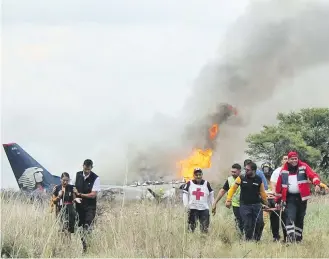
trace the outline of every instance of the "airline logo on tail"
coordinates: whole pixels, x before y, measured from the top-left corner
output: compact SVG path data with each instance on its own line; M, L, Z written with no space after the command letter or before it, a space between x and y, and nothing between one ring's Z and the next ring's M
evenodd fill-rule
M18 184L23 187L21 188L29 191L33 191L34 190L37 183L42 183L43 181L43 169L38 167L30 167L32 168L27 168L23 173L21 177L18 180Z
M53 175L39 163L22 148L16 143L10 143L6 144L2 144L12 169L17 182L20 189L31 192L37 189L46 189L46 191L51 192L54 185L60 184L60 177Z

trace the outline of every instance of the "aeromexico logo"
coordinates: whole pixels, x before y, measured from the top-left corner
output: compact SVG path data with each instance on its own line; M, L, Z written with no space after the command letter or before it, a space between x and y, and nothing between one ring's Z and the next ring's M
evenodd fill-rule
M38 167L30 167L25 170L22 175L18 180L18 183L22 188L27 190L32 191L36 188L36 183L42 183L43 181L43 169Z

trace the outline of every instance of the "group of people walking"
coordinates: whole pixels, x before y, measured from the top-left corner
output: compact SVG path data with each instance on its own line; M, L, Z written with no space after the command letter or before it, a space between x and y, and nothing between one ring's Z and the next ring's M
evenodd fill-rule
M81 238L84 252L86 252L87 248L86 236L91 230L95 219L97 202L97 194L100 190L100 178L92 171L93 165L92 160L88 159L83 162L83 170L76 173L76 175L71 179L69 174L65 172L61 175L61 184L54 187L52 198L52 205L56 210L56 216L58 216L63 224L63 231L67 234L74 233L76 221L78 221L78 227L82 227L83 231L82 232L83 234Z
M188 228L193 233L199 220L202 233L208 233L210 221L210 206L214 216L216 213L217 204L226 193L227 195L225 203L227 208L232 208L239 235L247 240L260 241L264 227L264 219L263 214L268 212L274 241L279 241L281 237L279 231L281 222L284 241L301 241L303 237L304 219L306 213L307 201L311 196L310 183L315 185L315 191L319 192L322 187L329 191L328 187L321 182L319 177L308 164L300 160L296 152L290 152L282 158L282 166L273 171L270 163L264 163L261 170L257 170L257 165L249 159L244 161L244 173L242 173L242 166L236 163L231 166L231 174L226 181L215 199L213 190L209 182L203 179L202 169L194 168L194 179L187 182L183 188L183 203L188 213ZM81 239L84 253L87 249L86 234L90 233L95 219L97 202L97 194L100 190L100 178L92 171L93 162L89 158L83 162L83 170L78 172L71 180L69 173L64 172L61 176L61 184L53 188L52 206L56 208L56 214L61 220L63 224L63 231L69 234L75 232L75 224L78 220L78 226L83 228Z
M226 193L227 195L225 203L227 208L232 208L238 232L246 240L253 240L258 241L261 239L264 227L264 214L269 214L271 229L274 241L278 241L281 239L280 232L280 221L283 232L283 241L286 242L302 241L303 235L304 221L307 205L307 201L311 196L311 191L310 184L315 185L315 192L319 192L324 187L328 193L329 189L325 184L320 182L320 177L311 168L308 164L300 160L296 152L290 152L282 157L282 165L274 171L270 163L264 163L261 170L257 170L257 165L249 159L244 161L244 173L242 173L242 167L238 164L233 164L231 170L231 174L227 179L223 186L219 191L215 200L210 183L202 178L202 171L199 167L194 170L195 179L188 182L183 190L183 202L188 211L188 221L189 231L195 231L196 221L199 220L202 232L208 232L210 215L209 211L212 206L212 215L216 214L217 204Z

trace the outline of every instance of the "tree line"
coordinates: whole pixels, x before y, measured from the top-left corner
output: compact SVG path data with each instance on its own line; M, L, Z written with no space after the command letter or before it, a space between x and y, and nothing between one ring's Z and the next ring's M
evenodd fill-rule
M275 167L279 167L282 156L292 150L297 151L301 159L309 164L316 172L320 173L322 177L327 178L329 177L329 108L307 108L287 113L278 113L277 118L278 123L275 125L264 125L262 130L258 133L249 135L246 139L248 146L246 152L251 158L259 160L272 162Z

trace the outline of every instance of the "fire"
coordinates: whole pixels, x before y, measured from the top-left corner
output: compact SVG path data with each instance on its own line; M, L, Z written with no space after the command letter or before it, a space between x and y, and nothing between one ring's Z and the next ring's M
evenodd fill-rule
M188 158L179 162L180 170L180 176L183 176L185 181L187 181L193 179L193 174L194 168L203 168L201 169L210 168L211 166L211 158L213 153L213 149L205 149L205 150L198 148L197 148L193 150L192 155ZM213 124L209 129L209 139L214 140L217 135L219 131L219 125L217 124Z
M209 136L211 140L214 140L218 133L219 129L219 128L218 124L214 124L211 128L210 126L209 132Z

